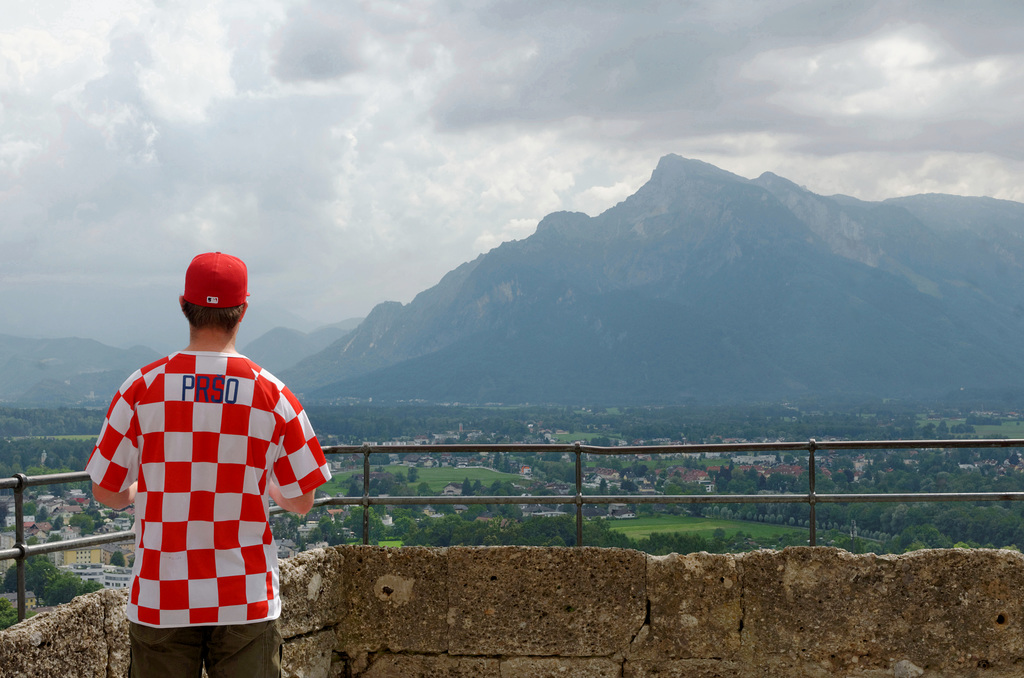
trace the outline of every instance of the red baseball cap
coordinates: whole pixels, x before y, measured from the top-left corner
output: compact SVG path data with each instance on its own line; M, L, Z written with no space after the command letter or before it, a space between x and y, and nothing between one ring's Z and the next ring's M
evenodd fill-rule
M236 257L218 252L199 254L191 262L186 273L184 295L186 301L199 306L219 308L229 308L242 305L248 296L247 287L247 269L245 263Z

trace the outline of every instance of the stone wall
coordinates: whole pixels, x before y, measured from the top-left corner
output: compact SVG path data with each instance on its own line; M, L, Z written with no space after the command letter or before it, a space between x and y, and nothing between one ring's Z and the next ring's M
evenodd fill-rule
M696 678L761 676L878 678L1024 676L1024 556L1017 552L988 550L925 550L899 556L854 555L830 548L798 548L733 555L698 554L651 557L637 551L589 548L468 547L391 549L355 546L312 551L282 562L283 634L286 638L284 675L305 678L354 677L544 678L549 677ZM105 591L87 596L0 633L0 676L122 677L127 671L127 639L123 592Z

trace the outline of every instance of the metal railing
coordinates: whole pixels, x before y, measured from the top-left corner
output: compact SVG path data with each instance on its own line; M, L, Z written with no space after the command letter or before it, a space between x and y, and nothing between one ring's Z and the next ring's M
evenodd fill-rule
M325 497L315 500L314 506L362 506L362 543L369 544L369 508L373 506L506 504L521 505L574 505L576 510L576 546L583 545L583 506L589 504L809 504L809 545L816 545L816 504L837 503L961 502L1024 501L1024 492L822 494L816 493L817 453L821 451L880 451L967 448L971 449L1024 447L1024 439L860 441L829 441L820 443L811 438L808 442L781 442L691 445L600 447L581 444L524 444L390 445L332 446L323 448L326 454L353 454L362 456L362 494L357 497ZM740 455L752 452L807 452L808 489L806 493L669 495L653 494L583 495L583 455L603 456L693 454L710 453ZM570 455L575 460L575 495L466 496L370 496L371 454L445 454L491 453ZM0 560L17 560L18 617L21 621L26 616L25 561L30 556L134 540L134 532L126 531L34 545L26 544L24 524L24 492L28 487L90 481L85 471L34 476L18 473L8 479L0 479L0 490L13 489L15 498L15 546L0 550ZM276 506L270 510L273 515L284 511Z

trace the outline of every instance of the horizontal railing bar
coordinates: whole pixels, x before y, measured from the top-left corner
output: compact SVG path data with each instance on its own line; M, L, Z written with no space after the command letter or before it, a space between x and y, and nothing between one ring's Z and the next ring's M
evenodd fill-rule
M69 483L83 481L89 481L91 477L84 471L76 472L62 472L58 473L34 476L26 476L24 483L24 487ZM7 489L15 489L21 485L20 479L16 477L0 479L0 490Z
M374 505L474 505L487 504L520 505L634 504L702 503L808 503L808 494L792 495L787 494L763 495L708 495L584 495L578 500L575 495L479 496L466 497L458 496L423 497L411 497L391 496L385 497L371 496L366 501L361 497L332 498L327 502L332 504L360 506L365 504Z
M134 539L134 533L130 531L119 532L100 535L92 535L71 540L50 542L40 544L24 546L25 556L39 555L63 551L68 551L91 546L128 541ZM0 549L0 560L21 558L21 548Z
M606 447L558 443L552 444L477 444L469 443L447 444L355 445L324 446L323 451L328 454L363 454L368 451L372 454L407 454L411 453L432 454L450 453L469 454L482 452L495 453L535 452L553 454L573 453L578 449L585 454L612 456L639 454L688 454L763 451L809 451L813 445L809 442L781 442L693 444L658 446L628 446ZM817 441L814 445L816 450L865 450L987 448L1024 447L1024 439L947 439L943 440L854 441Z
M673 504L696 503L749 504L810 503L810 493L784 493L786 494L740 495L707 494L693 495L583 495L577 500L576 495L456 496L437 496L429 497L403 496L333 497L322 500L323 505L361 506L366 505L483 505L490 504L513 505L622 504ZM1024 501L1024 492L1003 493L921 493L899 494L814 494L815 501L823 503L925 502L982 501Z
M411 453L430 454L441 454L445 453L466 454L483 452L492 453L534 453L557 454L575 453L577 449L586 454L609 456L619 456L641 454L694 454L708 452L781 451L805 451L809 449L809 443L777 442L773 443L759 443L651 446L629 446L605 447L570 444L474 444L470 443L450 444L417 444L377 446L329 446L322 449L329 454L362 454L368 451L372 454L407 454Z
M855 450L872 449L876 450L915 449L996 448L1019 447L1024 446L1024 439L957 439L953 440L910 440L888 441L819 441L815 444L818 450Z
M447 452L457 452L461 453L472 452L514 453L535 452L562 454L575 451L575 445L562 442L545 442L531 443L509 442L485 442L480 444L465 442L446 444L404 442L400 444L335 444L322 448L326 454L362 455L368 452L373 455L386 454L441 454Z
M816 501L826 503L881 503L904 502L908 503L917 502L956 502L977 501L981 502L1002 501L1024 501L1024 492L1010 492L1004 493L990 492L980 493L915 493L893 494L815 494Z

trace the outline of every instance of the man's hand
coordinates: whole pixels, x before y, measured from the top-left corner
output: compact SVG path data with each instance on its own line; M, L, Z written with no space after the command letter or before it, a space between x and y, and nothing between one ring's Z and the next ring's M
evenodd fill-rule
M268 483L268 493L275 503L290 512L300 515L304 515L313 507L315 490L311 490L299 497L293 498L286 498L282 496L279 486L272 480Z
M106 489L92 482L92 490L94 499L107 506L114 509L122 509L134 502L137 489L137 482L130 485L127 489L120 492L114 492Z

